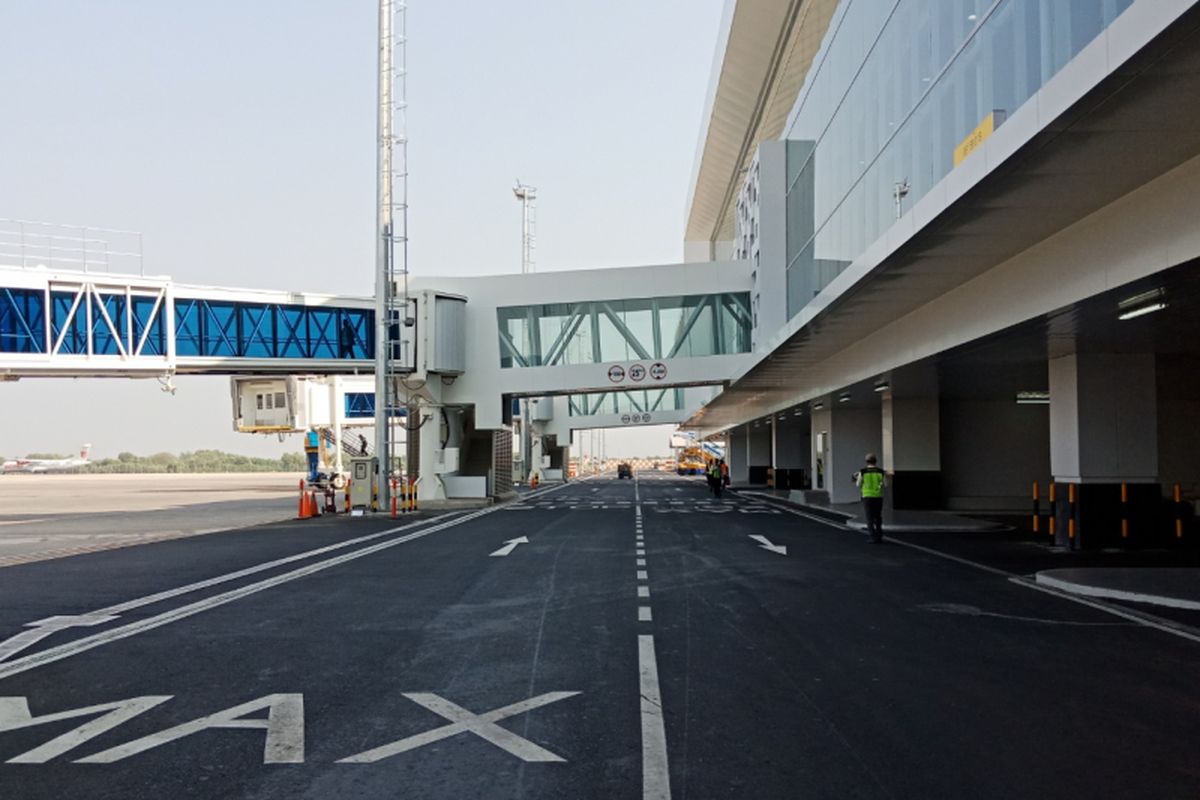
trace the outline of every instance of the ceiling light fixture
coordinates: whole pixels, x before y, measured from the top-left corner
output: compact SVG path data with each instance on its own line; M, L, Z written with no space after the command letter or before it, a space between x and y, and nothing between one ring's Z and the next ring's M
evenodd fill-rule
M1016 404L1035 404L1044 405L1050 403L1050 393L1047 391L1024 391L1016 393Z
M1165 292L1161 287L1121 300L1118 304L1118 320L1124 321L1165 309L1167 305L1165 298Z
M838 398L838 402L841 403L849 402L852 396L848 393L842 393Z
M812 410L819 410L824 408L824 402L817 402L812 405Z
M886 381L881 381L873 386L873 391L879 393L887 391L890 387L890 383Z

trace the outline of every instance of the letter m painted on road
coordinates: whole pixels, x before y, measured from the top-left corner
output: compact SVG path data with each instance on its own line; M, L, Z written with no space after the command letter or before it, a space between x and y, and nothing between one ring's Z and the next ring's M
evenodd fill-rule
M8 732L71 719L94 716L95 718L35 748L10 759L7 763L41 764L59 756L120 725L132 718L170 699L173 696L143 696L114 702L42 715L37 717L32 716L26 697L0 697L0 733Z

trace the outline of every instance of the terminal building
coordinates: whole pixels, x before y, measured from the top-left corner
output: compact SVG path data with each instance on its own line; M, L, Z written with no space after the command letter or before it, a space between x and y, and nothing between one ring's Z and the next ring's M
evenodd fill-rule
M1200 8L1191 0L790 0L730 0L726 5L689 199L685 248L688 261L748 261L752 273L753 357L685 425L708 436L726 435L734 482L773 483L834 504L856 499L851 477L868 451L880 454L896 508L984 511L1029 509L1034 484L1056 486L1059 544L1104 546L1126 537L1162 537L1161 516L1177 489L1185 502L1200 493L1200 328L1197 301L1200 216Z

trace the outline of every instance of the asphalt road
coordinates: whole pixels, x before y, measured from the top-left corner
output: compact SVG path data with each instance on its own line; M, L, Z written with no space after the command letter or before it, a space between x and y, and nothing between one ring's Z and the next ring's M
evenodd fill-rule
M858 535L747 498L710 499L697 479L650 475L631 481L605 477L533 494L515 505L415 521L321 519L164 542L0 569L0 798L960 798L1195 797L1200 794L1200 642L1015 583L1006 576L894 544L872 546Z
M0 475L0 567L231 529L292 518L297 508L299 475L285 473L193 474L17 474Z

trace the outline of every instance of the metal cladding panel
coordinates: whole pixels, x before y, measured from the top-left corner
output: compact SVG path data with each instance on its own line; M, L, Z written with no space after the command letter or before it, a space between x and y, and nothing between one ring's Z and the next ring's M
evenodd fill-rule
M434 372L448 374L462 374L466 368L466 299L439 295L434 297L434 339L431 350L434 356L428 370Z

